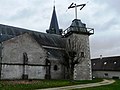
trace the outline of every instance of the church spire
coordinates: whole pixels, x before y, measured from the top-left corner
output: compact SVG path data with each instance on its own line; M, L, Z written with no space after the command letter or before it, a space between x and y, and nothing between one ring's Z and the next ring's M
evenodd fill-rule
M62 31L63 30L59 29L59 27L56 14L55 7L54 5L53 10L51 21L49 28L49 30L46 30L46 32L52 34L56 34L61 35Z

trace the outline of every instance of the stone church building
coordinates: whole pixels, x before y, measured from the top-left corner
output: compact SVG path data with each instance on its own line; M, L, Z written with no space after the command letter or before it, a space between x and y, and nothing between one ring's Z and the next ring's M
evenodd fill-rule
M63 33L63 29L59 29L59 27L56 14L55 7L54 7L51 21L50 26L48 30L45 31L48 33L44 33L25 29L11 26L5 25L0 24L0 79L50 79L66 79L67 72L66 71L66 67L60 62L64 62L64 55L70 48L77 52L76 57L80 60L80 64L75 65L74 72L74 79L77 80L88 80L92 79L91 64L90 57L89 36L94 33L90 31L94 30L92 29L86 28L86 24L82 23L80 19L74 19L71 24Z

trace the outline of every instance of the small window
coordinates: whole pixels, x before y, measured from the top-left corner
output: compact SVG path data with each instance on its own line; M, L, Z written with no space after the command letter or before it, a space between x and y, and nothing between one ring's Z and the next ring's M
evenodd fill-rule
M114 62L115 65L117 62Z
M94 66L97 64L93 63L93 67Z
M81 57L84 57L84 52L81 52Z
M58 70L58 66L56 65L54 65L54 70L57 71Z
M104 65L108 64L106 63L108 62L104 62Z
M70 46L70 39L68 39L69 44Z
M106 76L108 76L108 73L103 74Z

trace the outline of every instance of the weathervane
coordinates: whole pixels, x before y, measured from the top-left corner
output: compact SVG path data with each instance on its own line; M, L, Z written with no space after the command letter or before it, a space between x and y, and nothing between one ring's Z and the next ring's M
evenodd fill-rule
M71 8L75 8L75 19L77 19L77 7L80 7L81 6L80 10L82 10L86 4L81 4L77 5L76 3L72 3L68 8L69 9Z

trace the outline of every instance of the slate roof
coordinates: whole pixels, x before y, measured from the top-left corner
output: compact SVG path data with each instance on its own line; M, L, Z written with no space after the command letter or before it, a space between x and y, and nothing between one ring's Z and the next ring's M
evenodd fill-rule
M79 27L86 28L86 24L82 23L80 19L74 19L72 22L71 27Z
M14 37L25 33L28 32L34 32L30 30L29 30L16 27L6 25L0 24L0 42L2 42Z
M64 37L66 37L72 34L73 33L82 34L86 35L90 35L94 34L94 29L92 28L87 28L85 23L81 23L83 22L79 19L75 19L71 22L73 23L69 26L71 27L68 27L64 32L63 30Z
M56 49L46 48L45 48L48 53L48 58L52 58L53 57L57 59L63 60L63 57L65 53L65 50Z
M5 25L0 24L0 42L2 42L14 37L25 33L30 33L34 36L35 40L39 42L39 44L47 46L57 47L62 48L66 47L65 46L65 39L60 36L61 35L49 34L39 32L26 29L16 27Z
M62 36L53 34L39 33L34 33L33 36L35 39L40 45L49 46L60 48L65 48L66 42L65 38L62 38Z
M53 11L53 12L50 24L49 29L50 30L46 30L46 32L52 34L56 34L61 35L62 33L62 29L59 29L58 21L57 18L55 9L55 5Z
M103 57L102 59L98 58L94 59L91 60L92 64L92 70L95 71L120 71L120 56L115 56L113 57Z
M19 28L11 26L5 25L0 24L0 42L2 42L10 39L22 34L26 33L30 33L30 35L32 35L35 40L41 45L51 47L49 46L53 47L60 48L65 48L66 39L65 41L64 37L63 39L61 35L50 34L44 33L39 32L26 29ZM46 50L51 53L50 54L49 56L54 58L58 58L58 59L62 58L62 54L64 51L65 50L53 49L45 48L45 50Z
M68 34L70 32L74 32L87 34L90 32L87 31L86 24L82 23L81 20L77 19L74 19L72 22L71 26L70 24L70 29L68 30Z

